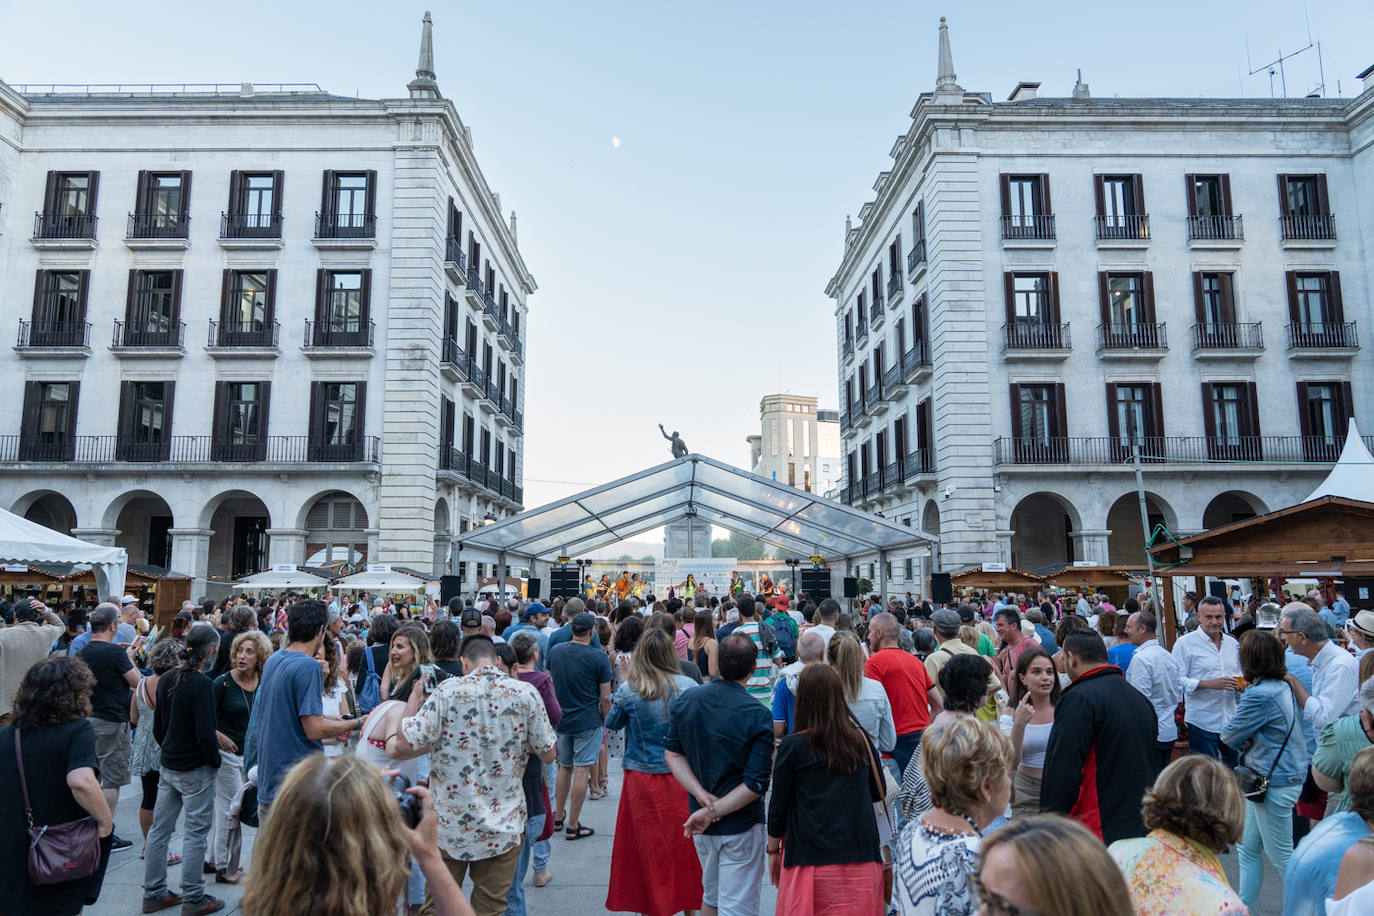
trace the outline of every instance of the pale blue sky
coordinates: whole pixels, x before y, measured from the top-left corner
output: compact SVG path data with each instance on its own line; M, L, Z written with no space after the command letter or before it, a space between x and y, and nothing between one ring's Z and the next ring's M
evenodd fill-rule
M542 289L530 301L525 460L526 504L532 506L667 458L656 423L679 429L692 449L742 466L748 459L744 437L758 430L758 399L782 386L837 406L833 321L824 286L839 262L845 214L858 212L920 92L933 88L938 16L947 14L960 84L1003 100L1019 79L1042 81L1041 94L1068 95L1078 66L1096 96L1268 96L1267 77L1245 77L1247 33L1255 65L1307 43L1301 0L1010 3L584 2L432 3L437 81L473 131L477 155L490 184L519 215L521 248ZM0 0L0 78L10 81L312 81L339 95L400 96L412 77L424 4L237 2L201 8L186 3ZM1310 0L1311 35L1322 42L1329 93L1358 94L1355 74L1374 62L1374 1ZM1310 51L1288 67L1290 94L1301 94L1317 82L1316 55Z

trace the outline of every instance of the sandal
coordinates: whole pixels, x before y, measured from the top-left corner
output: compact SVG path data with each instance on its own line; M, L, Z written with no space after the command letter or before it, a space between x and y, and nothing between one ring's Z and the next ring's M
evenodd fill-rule
M588 796L590 800L599 800L604 798L606 794L604 791L590 790L589 789Z
M555 831L562 830L564 827L565 818L559 817L555 817L553 824Z
M584 825L578 825L580 826L567 828L565 832L565 839L571 841L580 839L594 835L595 831L591 828Z
M230 877L225 869L221 869L216 871L215 884L238 885L246 873L242 869L238 870L234 876Z

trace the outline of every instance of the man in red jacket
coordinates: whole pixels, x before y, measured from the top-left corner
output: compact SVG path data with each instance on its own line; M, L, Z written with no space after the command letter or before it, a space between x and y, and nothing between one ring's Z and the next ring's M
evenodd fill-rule
M1120 839L1147 835L1141 812L1142 796L1155 778L1155 714L1148 700L1127 683L1120 669L1108 664L1105 645L1100 635L1086 628L1071 631L1062 646L1068 672L1073 679L1056 706L1054 723L1045 756L1040 801L1042 811L1064 813L1077 819L1109 844Z

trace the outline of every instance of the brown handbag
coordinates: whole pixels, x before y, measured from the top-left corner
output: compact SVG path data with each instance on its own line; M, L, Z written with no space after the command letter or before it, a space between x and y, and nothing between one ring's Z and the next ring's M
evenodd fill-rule
M895 845L897 838L895 833L892 829L891 820L886 807L887 797L886 783L881 768L877 765L874 752L867 755L871 772L882 795L882 801L875 803L874 808L882 807L882 814L888 821L888 826L891 837L892 848L883 848L884 860L882 863L884 902L890 905L893 897Z
M14 728L14 742L19 779L26 812L29 843L27 862L29 878L36 886L61 883L91 876L99 869L101 855L98 824L90 816L60 824L35 826L27 786L21 750L19 728Z

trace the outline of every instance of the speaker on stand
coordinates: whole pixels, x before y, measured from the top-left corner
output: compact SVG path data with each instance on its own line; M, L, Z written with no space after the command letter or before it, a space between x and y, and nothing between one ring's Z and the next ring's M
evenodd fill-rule
M953 593L951 575L946 572L934 572L931 576L931 598L934 603L947 606L953 602Z

